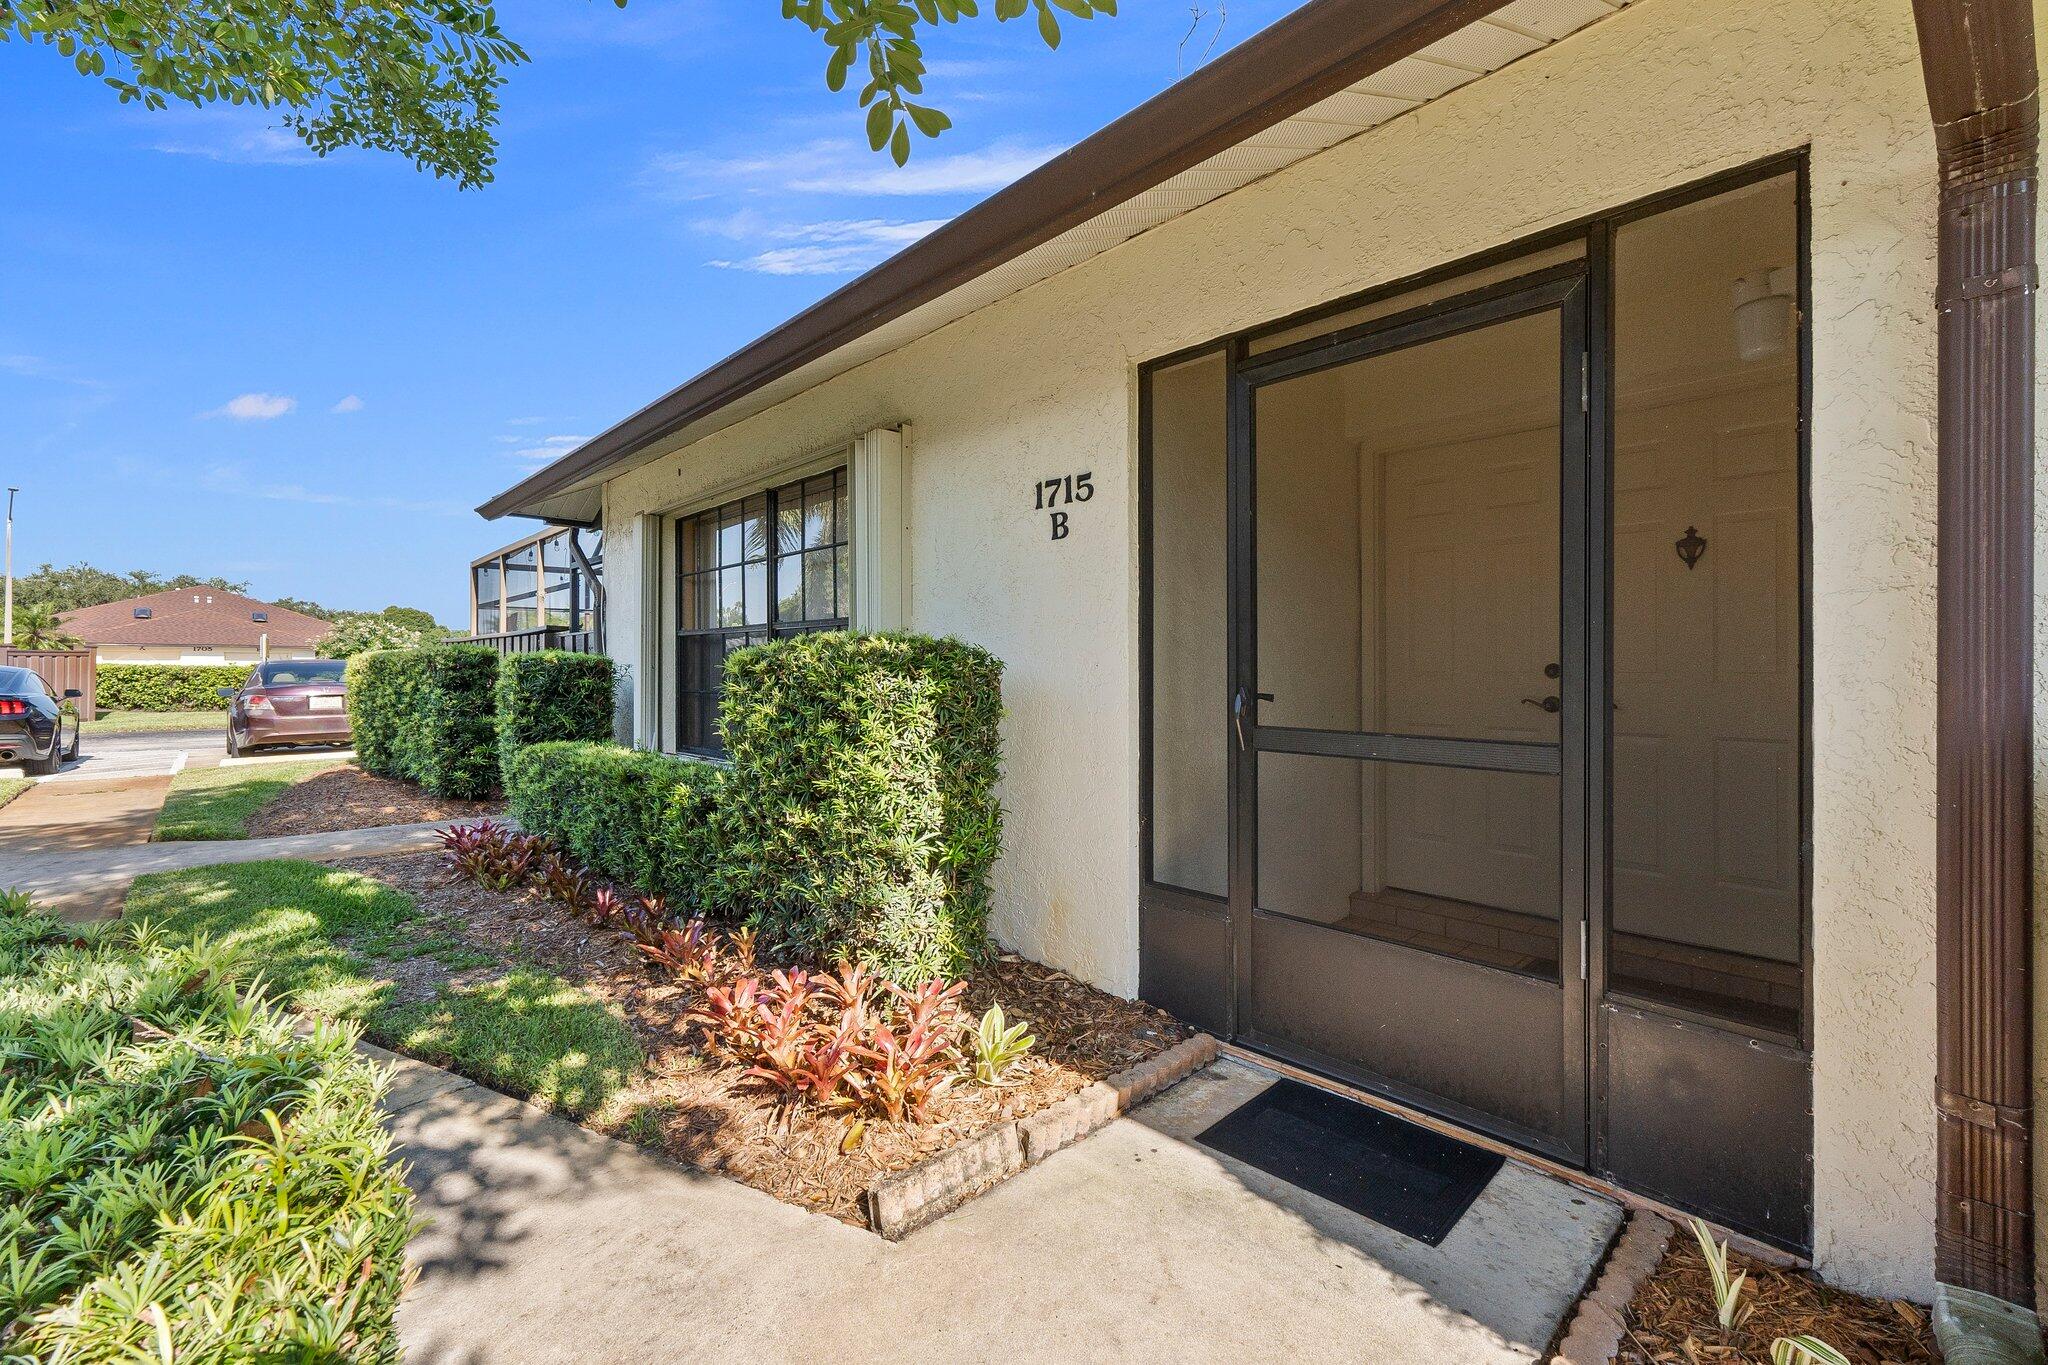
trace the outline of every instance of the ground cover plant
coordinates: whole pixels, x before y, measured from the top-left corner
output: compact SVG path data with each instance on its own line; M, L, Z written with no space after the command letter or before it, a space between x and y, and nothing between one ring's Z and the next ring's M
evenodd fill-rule
M158 841L236 840L249 837L249 820L300 781L337 767L333 759L198 769L186 768L172 779L152 837Z
M645 1066L588 1125L700 1167L723 1172L805 1207L862 1224L867 1186L999 1123L1028 1115L1155 1054L1186 1036L1186 1029L1149 1006L1121 1000L1018 957L993 953L963 979L898 985L857 967L800 960L743 925L708 923L596 876L536 837L488 824L452 831L446 852L358 859L343 866L404 890L430 919L430 933L554 973L617 1010L646 1056ZM488 970L458 975L471 982L493 977Z
M393 1313L406 1277L403 1258L413 1211L376 1112L385 1077L355 1053L353 1031L332 1024L301 1033L255 982L248 959L217 939L177 939L143 919L81 929L36 912L24 897L0 893L0 1299L0 1354L9 1360L214 1362L339 1360L397 1362Z
M30 789L34 784L29 778L0 778L0 807L3 807Z
M155 920L174 941L214 940L259 962L279 998L317 1017L355 1022L374 1042L443 1064L492 1086L575 1115L599 1113L641 1066L643 1055L625 1026L599 1000L552 973L521 963L508 947L484 947L464 939L420 912L412 896L356 873L290 859L155 874L137 880L124 913Z
M1728 1365L1833 1365L1830 1349L1854 1365L1930 1365L1939 1360L1926 1310L1906 1301L1874 1299L1829 1286L1811 1274L1772 1265L1728 1248L1696 1223L1691 1230L1679 1229L1657 1270L1638 1288L1629 1305L1617 1365L1724 1362Z

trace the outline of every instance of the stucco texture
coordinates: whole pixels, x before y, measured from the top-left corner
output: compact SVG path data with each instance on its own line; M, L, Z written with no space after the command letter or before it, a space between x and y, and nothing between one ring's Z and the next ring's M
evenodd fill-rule
M994 650L1008 664L1005 797L1008 853L1000 866L996 930L1003 943L1121 993L1137 988L1137 548L1135 538L1135 368L1139 362L1777 153L1810 147L1812 198L1815 1175L1816 1262L1835 1281L1924 1299L1931 1290L1933 1169L1934 241L1935 164L1907 0L1746 5L1715 0L1641 0L1573 37L1369 133L1228 196L731 428L611 480L605 496L613 644L624 660L640 659L642 580L631 518L687 505L878 426L914 423L907 473L909 620L916 630L955 633ZM1088 470L1098 491L1056 543L1033 505L1033 480Z

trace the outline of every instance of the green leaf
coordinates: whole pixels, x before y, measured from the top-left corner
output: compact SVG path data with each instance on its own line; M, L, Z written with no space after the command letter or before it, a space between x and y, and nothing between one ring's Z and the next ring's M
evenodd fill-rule
M890 152L893 159L899 167L907 163L910 147L907 123L897 123L890 141Z
M835 49L828 63L826 71L826 82L829 90L837 92L843 89L853 53L851 47L840 47Z
M871 149L877 151L881 150L890 137L892 118L891 106L886 101L877 101L869 110L866 122L866 130Z
M942 131L952 126L950 118L938 109L911 104L906 104L905 108L910 118L922 134L935 139Z
M1049 48L1056 50L1060 42L1060 32L1058 24L1049 5L1040 0L1038 7L1038 29L1041 37Z

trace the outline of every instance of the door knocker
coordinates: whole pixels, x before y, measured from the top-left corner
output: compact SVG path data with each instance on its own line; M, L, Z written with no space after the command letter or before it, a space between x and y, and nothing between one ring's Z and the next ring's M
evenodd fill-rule
M1707 548L1708 541L1698 534L1696 526L1688 525L1685 535L1675 542L1676 552L1689 571L1695 567Z

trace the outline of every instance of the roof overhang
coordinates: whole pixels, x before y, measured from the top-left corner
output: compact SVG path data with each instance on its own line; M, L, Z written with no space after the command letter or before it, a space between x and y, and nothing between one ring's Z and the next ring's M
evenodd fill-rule
M1207 202L1399 115L1546 45L1619 8L1627 0L1312 0L1299 9L712 367L477 508L487 518L515 515L588 523L601 516L601 485L607 477L759 411Z

